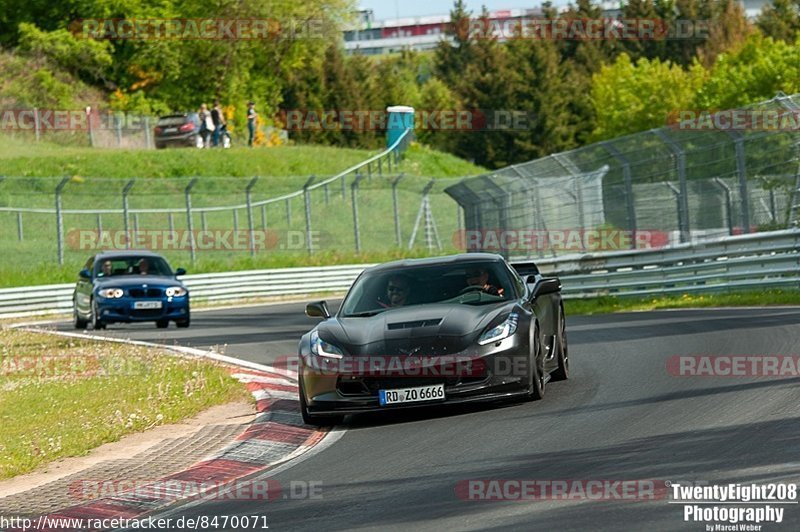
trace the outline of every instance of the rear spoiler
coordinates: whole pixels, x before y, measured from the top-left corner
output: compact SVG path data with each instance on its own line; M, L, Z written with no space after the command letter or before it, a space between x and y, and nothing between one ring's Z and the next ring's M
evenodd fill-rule
M541 273L535 263L531 261L527 262L515 262L510 264L517 272L523 279L529 275L537 275Z

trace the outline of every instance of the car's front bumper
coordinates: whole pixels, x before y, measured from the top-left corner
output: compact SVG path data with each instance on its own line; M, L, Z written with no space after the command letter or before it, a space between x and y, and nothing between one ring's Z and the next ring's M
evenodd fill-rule
M182 298L144 299L105 299L96 303L99 319L107 323L124 323L158 321L166 319L175 321L188 319L190 315L189 301L187 297ZM135 309L135 302L144 302L161 301L161 309Z
M429 365L422 364L426 371L397 372L362 371L364 367L369 367L369 363L348 365L347 371L339 371L341 365L334 360L326 360L308 353L301 353L299 372L308 412L312 414L350 414L500 399L524 394L528 390L529 344L526 338L513 336L495 344L477 347L468 353L455 354L449 357L431 357ZM445 400L415 402L384 406L380 405L378 391L416 387L443 383L445 392ZM437 360L447 361L439 371L437 371ZM399 365L405 367L402 363L413 359L403 356ZM353 366L359 366L359 371L352 371Z

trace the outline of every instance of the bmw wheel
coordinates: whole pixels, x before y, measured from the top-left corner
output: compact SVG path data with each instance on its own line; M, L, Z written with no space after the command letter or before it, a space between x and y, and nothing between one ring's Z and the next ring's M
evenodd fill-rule
M81 318L78 312L77 307L73 299L73 310L74 324L74 328L82 330L87 328L88 324L88 321Z
M106 323L101 319L99 315L99 311L94 300L91 301L92 315L92 325L94 330L100 330L106 328Z

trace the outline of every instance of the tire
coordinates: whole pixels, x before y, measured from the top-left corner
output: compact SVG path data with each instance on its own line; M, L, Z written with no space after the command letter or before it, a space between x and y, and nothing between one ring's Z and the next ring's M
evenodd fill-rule
M333 426L339 424L343 421L344 417L335 415L331 416L326 416L316 415L309 413L305 398L304 387L303 389L302 378L300 378L299 385L300 407L303 421L306 425L317 426Z
M156 327L160 329L165 329L169 327L169 320L167 319L163 319L161 320L157 320L156 323Z
M569 365L568 346L566 330L565 314L562 306L560 307L559 314L559 328L557 340L558 348L558 367L551 375L551 381L561 381L569 379Z
M531 401L541 400L545 395L546 378L544 375L543 368L540 368L538 360L541 353L541 342L539 336L538 322L534 328L534 333L532 341L534 345L531 353L531 357L529 363L529 390L526 398Z
M180 320L176 321L176 326L179 328L189 328L190 326L190 318L186 318L185 320Z
M79 316L75 302L73 300L74 329L85 330L88 326L88 321L83 319Z
M101 330L106 328L106 323L99 318L99 313L95 304L94 300L90 302L92 310L92 317L91 321L93 330Z

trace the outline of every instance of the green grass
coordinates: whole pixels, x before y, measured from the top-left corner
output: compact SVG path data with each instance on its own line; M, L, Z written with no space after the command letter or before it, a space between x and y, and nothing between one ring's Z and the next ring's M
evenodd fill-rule
M689 294L643 298L623 298L607 296L588 299L570 299L565 302L565 308L568 315L584 315L605 314L629 311L648 311L662 309L757 306L800 305L800 290L764 290L762 291L748 291L714 294Z
M206 361L185 359L144 347L66 338L46 334L9 329L0 331L0 472L0 480L29 472L43 464L60 458L83 455L102 444L119 440L124 435L145 430L158 425L174 423L197 414L210 407L235 401L252 401L251 397L243 386L232 378L225 368Z

